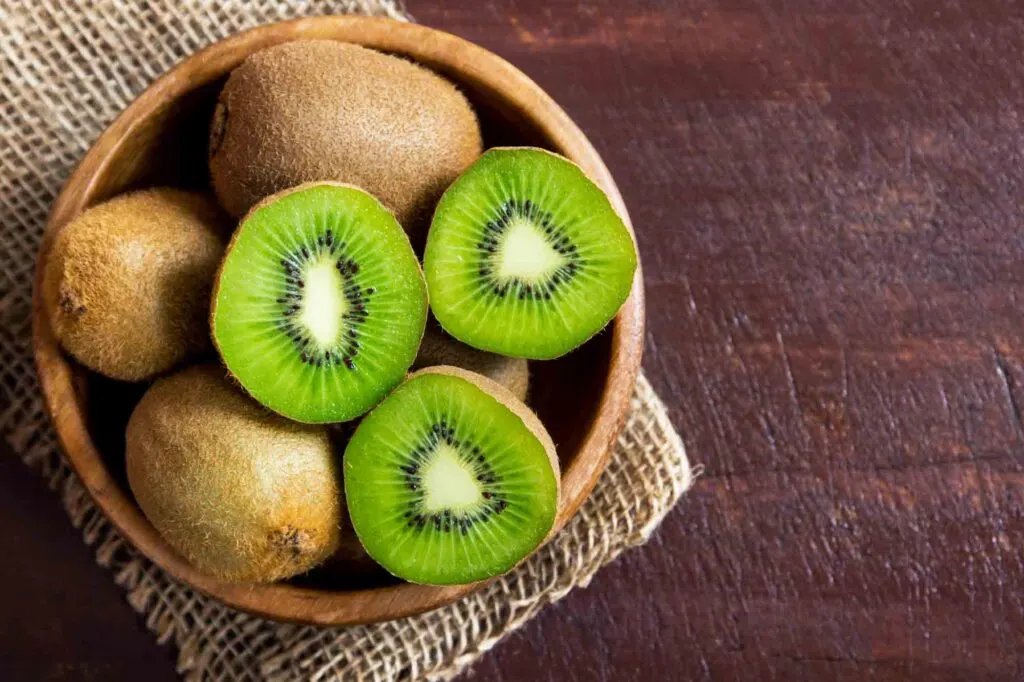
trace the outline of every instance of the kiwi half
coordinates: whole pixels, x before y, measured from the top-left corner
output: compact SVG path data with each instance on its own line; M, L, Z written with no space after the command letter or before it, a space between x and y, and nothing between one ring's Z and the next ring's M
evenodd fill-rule
M252 55L233 71L220 95L210 135L210 171L215 191L228 211L239 217L265 196L308 181L333 180L360 186L381 200L409 232L417 249L422 245L433 207L447 186L480 155L482 148L478 121L466 98L446 79L410 61L356 45L326 40L301 40L273 46Z
M246 390L265 406L298 422L317 423L346 421L363 414L404 378L416 355L427 316L427 295L420 267L407 237L395 219L374 197L356 187L317 181L266 198L243 219L230 244L215 285L212 315L213 339L227 367Z
M117 380L136 381L149 379L209 349L208 318L210 289L224 249L223 229L224 217L211 197L169 188L157 188L125 194L86 210L61 230L46 263L42 291L53 333L67 351L88 368Z
M529 390L529 375L528 362L524 359L504 356L475 349L455 339L444 332L435 321L429 320L416 358L412 366L413 370L436 366L453 366L483 375L507 388L517 399L525 401Z
M130 418L126 432L126 464L130 486L144 513L161 535L200 571L221 579L266 582L302 573L329 557L339 545L342 516L341 484L336 460L325 428L297 424L270 413L233 386L219 366L192 367L157 381L145 394Z
M638 261L632 236L606 196L573 162L539 148L490 149L447 190L437 207L427 240L424 265L434 315L448 333L473 347L506 355L536 359L555 358L572 350L603 328L614 316L629 295Z
M361 421L345 451L344 462L346 499L353 527L370 556L393 574L408 581L426 584L465 584L507 572L540 545L552 529L558 508L560 481L554 445L541 423L526 406L500 385L480 375L453 367L436 367L417 372Z

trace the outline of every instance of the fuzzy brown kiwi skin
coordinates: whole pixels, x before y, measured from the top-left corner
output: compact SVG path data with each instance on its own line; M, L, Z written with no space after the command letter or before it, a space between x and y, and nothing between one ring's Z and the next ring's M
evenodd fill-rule
M148 519L171 545L201 572L222 580L268 582L303 573L330 557L340 545L343 506L339 466L325 428L296 424L267 411L232 386L221 367L195 366L157 381L143 397L130 418L126 432L126 465L130 487Z
M400 224L410 233L414 246L421 247L431 212L440 194L482 152L482 138L476 115L463 94L446 79L410 61L356 45L326 40L303 40L276 45L249 56L230 76L219 97L221 107L211 134L209 164L214 188L226 210L238 217L260 198L307 180L329 179L350 182L368 190L395 212Z
M529 372L528 363L526 359L508 357L476 349L457 340L445 333L435 321L430 321L425 330L417 357L412 366L413 371L432 366L452 366L462 368L482 375L502 385L521 401L526 401L529 389Z
M88 209L61 230L47 259L43 278L42 295L55 336L72 356L90 369L115 379L134 382L149 379L207 351L210 345L206 317L209 291L224 249L225 217L210 196L169 188L157 188L125 194Z
M255 213L266 206L288 195L315 187L326 186L354 189L365 192L362 188L350 184L333 181L310 181L282 191L270 196L266 197L254 205L239 222L239 227L243 224ZM208 320L214 345L219 356L221 351L215 332L214 334L217 302L219 295L221 280L226 260L238 238L240 230L236 229L228 245L215 275L212 290L209 316ZM231 379L235 385L245 390L240 381L228 370ZM429 309L429 296L424 285L424 303ZM415 260L421 279L423 276L422 266L417 258ZM394 217L394 213L384 205L384 209ZM423 331L420 333L422 342Z
M555 474L559 497L561 500L561 470L555 444L538 416L508 389L495 381L483 375L457 367L449 366L438 366L421 369L410 375L409 381L419 376L433 374L458 377L471 383L495 399L515 414L541 443L544 448Z

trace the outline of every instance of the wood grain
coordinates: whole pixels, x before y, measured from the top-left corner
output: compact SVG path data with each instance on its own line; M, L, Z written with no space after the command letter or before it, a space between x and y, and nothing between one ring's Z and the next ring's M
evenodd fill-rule
M648 545L627 555L481 659L474 678L546 682L648 680L1009 681L1023 679L1024 539L1024 341L1017 304L1024 294L1024 242L1019 235L1023 194L1024 6L1003 0L891 1L753 0L592 0L585 4L556 0L409 0L417 19L472 39L515 63L553 94L587 133L612 170L633 216L648 283L648 331L645 366L705 474ZM166 663L156 649L146 664L124 660L113 642L105 652L115 679L135 679ZM4 504L0 514L27 518L51 499L40 491L40 502ZM77 633L32 635L56 652ZM114 642L125 628L104 615L103 626ZM113 599L96 607L112 614L128 607ZM86 674L70 672L40 679L85 680ZM42 603L33 619L61 613ZM20 581L0 580L8 595ZM14 634L10 645L36 641Z
M113 582L109 570L96 564L91 551L81 540L81 531L73 528L42 477L27 468L0 442L0 547L4 555L0 565L0 678L6 682L69 681L108 682L145 679L149 682L173 682L179 679L173 668L175 653L169 646L158 645L126 603L124 590Z
M1024 169L1021 163L1024 13L1018 3L773 0L606 2L587 3L490 2L488 14L451 1L415 9L419 18L491 45L553 92L595 143L616 176L632 213L646 269L649 318L645 366L705 475L650 545L620 561L477 667L480 679L671 680L1012 680L1024 677L1024 553L1021 402L1024 398L1024 341L1017 302L1023 292L1024 241L1019 238Z

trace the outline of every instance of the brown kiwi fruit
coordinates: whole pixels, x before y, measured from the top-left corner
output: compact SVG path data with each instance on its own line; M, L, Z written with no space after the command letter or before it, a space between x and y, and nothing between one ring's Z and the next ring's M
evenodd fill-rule
M393 211L417 248L422 245L432 209L448 185L482 153L482 139L477 119L465 97L448 80L407 60L351 44L323 39L280 44L253 54L232 72L220 95L210 134L210 169L214 188L224 207L238 218L263 197L306 182L330 179L359 186L378 198Z
M436 366L451 366L471 371L484 376L501 385L514 395L519 401L525 401L529 391L529 372L527 359L509 357L475 349L457 340L445 333L432 318L428 323L416 358L411 369L416 370Z
M268 582L303 573L325 560L339 548L343 501L339 467L326 428L298 424L271 413L236 389L219 366L195 366L157 381L146 393L133 412L126 429L126 463L130 486L143 512L162 536L200 571L220 579L257 582Z
M212 282L224 250L222 231L225 217L211 197L164 187L125 194L87 210L60 230L46 264L42 292L54 334L66 350L88 368L112 378L129 381L144 380L161 373L210 347L207 319Z

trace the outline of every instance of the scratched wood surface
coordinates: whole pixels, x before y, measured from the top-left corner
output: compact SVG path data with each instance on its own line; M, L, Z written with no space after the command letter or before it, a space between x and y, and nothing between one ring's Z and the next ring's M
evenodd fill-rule
M604 154L632 211L646 270L650 316L645 369L667 402L694 458L707 472L649 545L623 558L493 651L476 667L478 679L546 681L697 680L1024 680L1024 334L1017 300L1024 295L1024 237L1019 229L1024 193L1024 3L994 0L894 2L890 0L408 0L418 20L474 39L516 63L557 97ZM26 474L0 469L0 672L18 670L17 680L173 680L172 654L149 642L123 600L66 526L53 521L53 497Z

